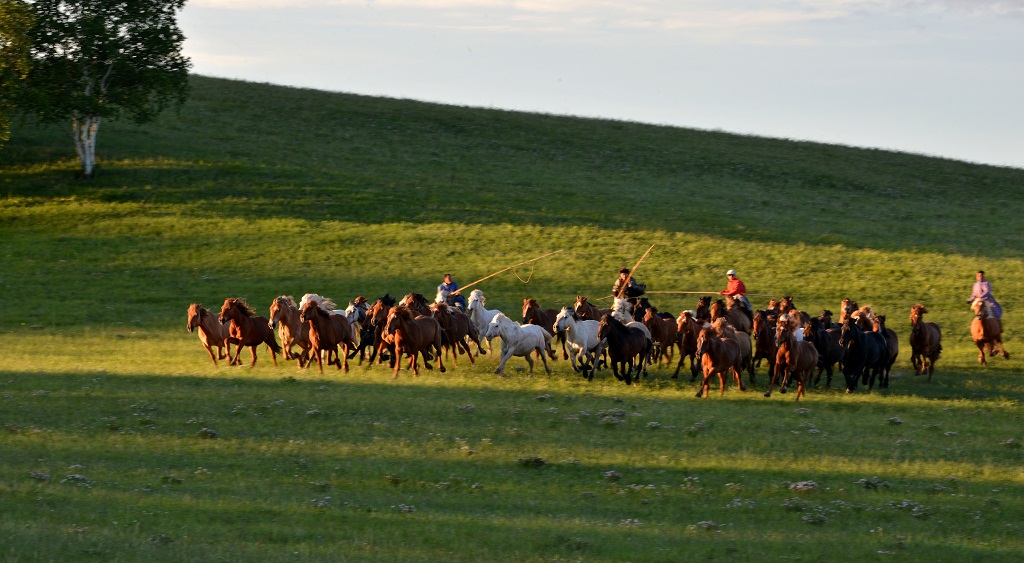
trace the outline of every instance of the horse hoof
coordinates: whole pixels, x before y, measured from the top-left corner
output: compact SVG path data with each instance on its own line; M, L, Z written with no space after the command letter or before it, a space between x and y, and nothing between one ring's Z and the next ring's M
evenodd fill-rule
M769 398L767 397L771 397L771 393L770 392L766 392L765 394L764 392L764 397Z

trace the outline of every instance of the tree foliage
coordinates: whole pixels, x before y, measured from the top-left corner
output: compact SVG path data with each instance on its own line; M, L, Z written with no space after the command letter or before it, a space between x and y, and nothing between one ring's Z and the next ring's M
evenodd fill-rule
M35 19L30 31L32 64L22 99L23 106L45 122L71 125L71 133L86 175L92 174L95 157L95 137L101 120L125 117L139 124L150 121L163 110L183 103L188 96L188 72L191 62L180 53L184 37L177 25L176 15L186 0L37 0L31 4Z
M10 116L16 104L15 95L28 72L30 45L29 30L32 24L32 13L27 3L21 0L0 0L0 149L9 138L10 124Z

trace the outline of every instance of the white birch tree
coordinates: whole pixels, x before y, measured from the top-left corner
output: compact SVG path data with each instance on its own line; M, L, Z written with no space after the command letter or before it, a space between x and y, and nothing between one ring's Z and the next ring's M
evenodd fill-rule
M180 53L184 37L177 25L176 14L184 6L185 0L35 0L30 3L35 20L30 31L32 65L25 81L20 107L36 114L42 121L70 126L70 131L85 177L92 177L95 171L97 134L102 120L125 117L137 123L146 123L168 107L181 105L187 97L189 60Z

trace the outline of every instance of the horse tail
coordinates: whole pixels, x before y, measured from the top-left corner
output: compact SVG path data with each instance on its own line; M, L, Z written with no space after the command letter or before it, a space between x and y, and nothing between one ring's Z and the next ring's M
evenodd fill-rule
M277 342L273 332L271 331L268 336L265 342L270 349L276 354L282 354L283 351L281 346Z

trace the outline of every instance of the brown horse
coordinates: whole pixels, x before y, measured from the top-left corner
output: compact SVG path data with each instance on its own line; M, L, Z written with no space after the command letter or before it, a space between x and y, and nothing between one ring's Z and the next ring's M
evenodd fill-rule
M402 354L408 355L410 359L408 369L412 369L415 377L419 375L417 359L419 355L423 354L424 364L427 369L434 369L429 363L431 349L436 352L440 372L444 373L446 369L443 364L442 353L442 330L440 324L433 317L424 315L416 316L411 308L399 305L391 308L388 314L384 331L394 339L395 361L393 378L397 378L401 367L400 359Z
M929 381L931 381L935 362L939 357L942 349L941 342L941 328L934 322L924 322L923 315L928 312L924 304L916 304L911 308L910 317L912 331L910 336L911 354L911 362L915 371L915 375L922 375L927 372Z
M199 328L199 338L204 347L208 352L215 366L217 365L217 360L231 358L230 347L228 342L229 334L229 325L221 324L214 314L197 303L192 303L189 307L187 314L187 323L186 328L190 333ZM218 348L218 353L214 355L213 348Z
M429 308L430 303L423 294L417 293L407 293L397 304L403 306L410 308L415 315L431 316L431 312Z
M711 323L723 317L734 329L749 334L752 328L752 320L740 305L735 305L730 309L724 299L718 299L711 304L709 310Z
M826 373L826 387L830 387L834 372L834 366L843 360L845 349L840 345L841 333L841 328L833 328L828 320L831 313L811 319L804 331L804 340L812 343L818 352L818 369L813 383L817 387L823 372Z
M471 363L475 363L473 353L469 344L465 341L468 336L477 346L480 355L486 354L482 347L482 339L477 329L468 316L457 308L442 302L432 304L430 308L433 316L438 322L444 334L443 345L452 356L454 364L457 368L457 357L460 351L468 355Z
M783 377L780 393L785 393L790 377L795 376L798 387L796 400L805 395L806 384L818 363L818 353L813 343L805 341L798 341L794 334L794 326L789 323L780 323L783 329L779 340L774 372L768 390L764 396L769 397L781 373Z
M1004 358L1009 359L1009 354L1004 350L1001 338L1001 321L993 315L991 306L985 299L979 298L972 303L972 310L975 314L970 326L972 338L979 350L979 363L987 366L986 351L991 357L1001 353Z
M532 324L537 325L546 329L553 326L557 319L558 311L554 309L542 309L535 298L527 298L523 300L522 317L520 324ZM562 345L563 359L568 359L569 357L566 346L566 338L563 330L555 335L554 335ZM554 360L555 356L553 351L549 349L550 358Z
M255 365L257 360L257 348L259 344L266 344L272 355L273 363L277 367L276 356L283 351L276 341L274 334L267 318L260 316L255 316L252 308L242 298L229 298L224 301L219 317L221 324L230 322L228 343L236 343L236 353L230 363L233 365L239 363L239 357L243 347L249 347L252 355L251 367Z
M855 301L845 297L841 302L840 309L840 314L838 323L841 327L845 322L846 318L850 316L854 312L858 310L858 305Z
M899 348L899 342L897 334L891 329L885 327L886 315L875 315L873 330L883 335L887 343L888 355L884 368L880 375L880 380L879 384L880 388L888 388L890 379L890 375L891 369L897 360Z
M752 385L755 380L755 376L752 363L753 352L751 340L749 334L744 332L738 331L723 318L719 318L710 324L716 336L732 338L737 344L739 348L741 356L741 372L745 370L748 372L749 381Z
M660 363L664 357L666 366L670 366L674 357L674 349L678 344L677 324L676 320L671 318L667 319L659 315L656 307L648 307L645 311L642 322L649 329L654 345L654 363Z
M323 363L333 364L347 372L349 371L348 360L348 353L349 349L356 346L353 336L353 332L350 324L344 315L333 314L319 306L316 302L311 300L306 302L300 313L300 320L307 324L310 343L310 354L317 360L319 372L323 374ZM338 351L338 346L342 346L342 353ZM323 357L326 352L326 361Z
M767 312L763 310L758 310L755 314L753 321L752 329L754 342L754 350L752 361L755 367L759 367L762 359L767 360L769 379L774 373L778 346L775 336L775 320L769 317Z
M726 376L726 372L732 371L740 391L745 391L741 377L741 356L739 347L734 339L715 336L713 328L707 327L700 330L697 344L698 348L697 353L701 360L704 378L695 397L708 397L711 377L718 373L720 381L720 395L724 395Z
M385 334L384 329L390 309L395 305L395 300L389 294L385 294L369 307L366 316L366 322L373 327L374 334L371 353L368 361L371 366L375 360L379 363L383 362L386 355L389 362L389 367L395 367L394 343L390 335Z
M700 331L704 326L704 323L697 321L693 311L686 310L680 313L677 319L677 327L678 345L680 349L681 357L672 378L677 378L679 373L688 356L690 360L691 382L695 381L700 367L696 364L697 352L697 342Z
M600 309L589 302L587 296L580 296L578 295L573 308L580 320L592 320L599 321L604 314L608 314L612 311L609 309Z
M606 314L601 319L598 330L598 338L608 341L607 349L613 373L616 378L630 385L635 378L639 382L640 375L651 352L652 342L643 331L638 328L625 325L610 314Z
M703 296L698 299L697 305L694 310L695 314L695 320L700 323L710 323L712 319L711 318L710 307L712 298L709 296Z
M311 346L308 334L308 325L300 320L300 312L292 296L283 295L276 298L272 303L269 310L271 327L277 326L279 335L281 339L285 359L289 360L294 359L298 360L299 367L303 367L309 358L309 350ZM292 347L298 345L301 353L297 354L292 352Z

